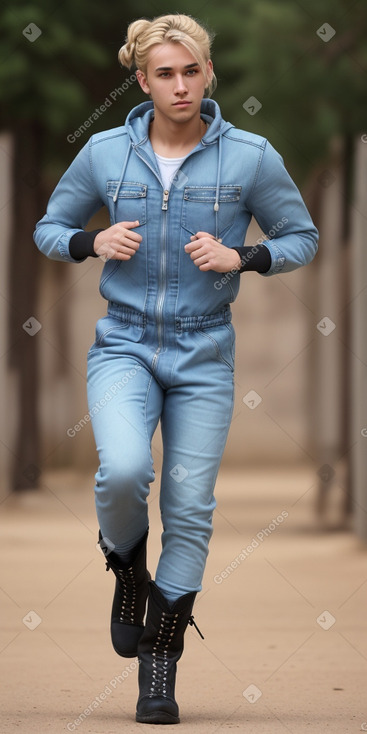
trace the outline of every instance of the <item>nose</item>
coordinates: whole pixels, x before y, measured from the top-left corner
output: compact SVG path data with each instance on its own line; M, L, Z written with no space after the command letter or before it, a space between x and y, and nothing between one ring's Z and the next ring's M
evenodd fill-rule
M175 93L177 94L181 94L187 92L187 86L183 77L182 74L177 74L175 78Z

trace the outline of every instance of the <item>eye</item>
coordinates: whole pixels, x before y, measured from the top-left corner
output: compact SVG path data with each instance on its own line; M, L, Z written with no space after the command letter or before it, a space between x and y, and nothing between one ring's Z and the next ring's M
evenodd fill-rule
M169 76L169 72L163 72L159 74L159 77L161 77L165 78Z
M196 69L189 69L187 72L187 74L192 75L194 75L198 73L198 70Z

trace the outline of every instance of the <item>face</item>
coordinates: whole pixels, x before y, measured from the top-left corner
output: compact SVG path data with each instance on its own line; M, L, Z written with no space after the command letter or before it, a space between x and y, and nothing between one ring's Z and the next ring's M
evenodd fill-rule
M138 69L136 75L140 85L144 92L151 95L155 107L161 115L173 121L180 122L187 122L195 116L200 114L200 107L205 89L212 77L213 67L211 60L207 62L207 77L206 79L196 59L186 47L178 43L167 43L163 44L155 44L150 50L146 76Z

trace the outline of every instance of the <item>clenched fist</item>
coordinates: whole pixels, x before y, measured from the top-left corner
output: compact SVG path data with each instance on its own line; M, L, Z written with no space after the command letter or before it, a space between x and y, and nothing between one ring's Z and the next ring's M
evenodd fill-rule
M94 240L93 248L96 254L104 260L110 259L123 260L129 260L137 251L142 240L142 236L136 232L131 230L139 225L139 220L131 222L120 222L108 228L97 234Z
M190 237L191 242L184 246L185 251L189 254L195 265L202 271L228 272L233 269L237 270L241 268L241 259L236 250L227 247L221 244L221 240L217 240L214 236L206 232L201 231Z

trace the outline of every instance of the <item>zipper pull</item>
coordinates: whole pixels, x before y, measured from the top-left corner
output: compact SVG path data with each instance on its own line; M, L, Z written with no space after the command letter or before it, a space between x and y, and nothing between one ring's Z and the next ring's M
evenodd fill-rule
M163 210L167 210L168 206L169 191L168 190L164 190L163 194L162 209Z

